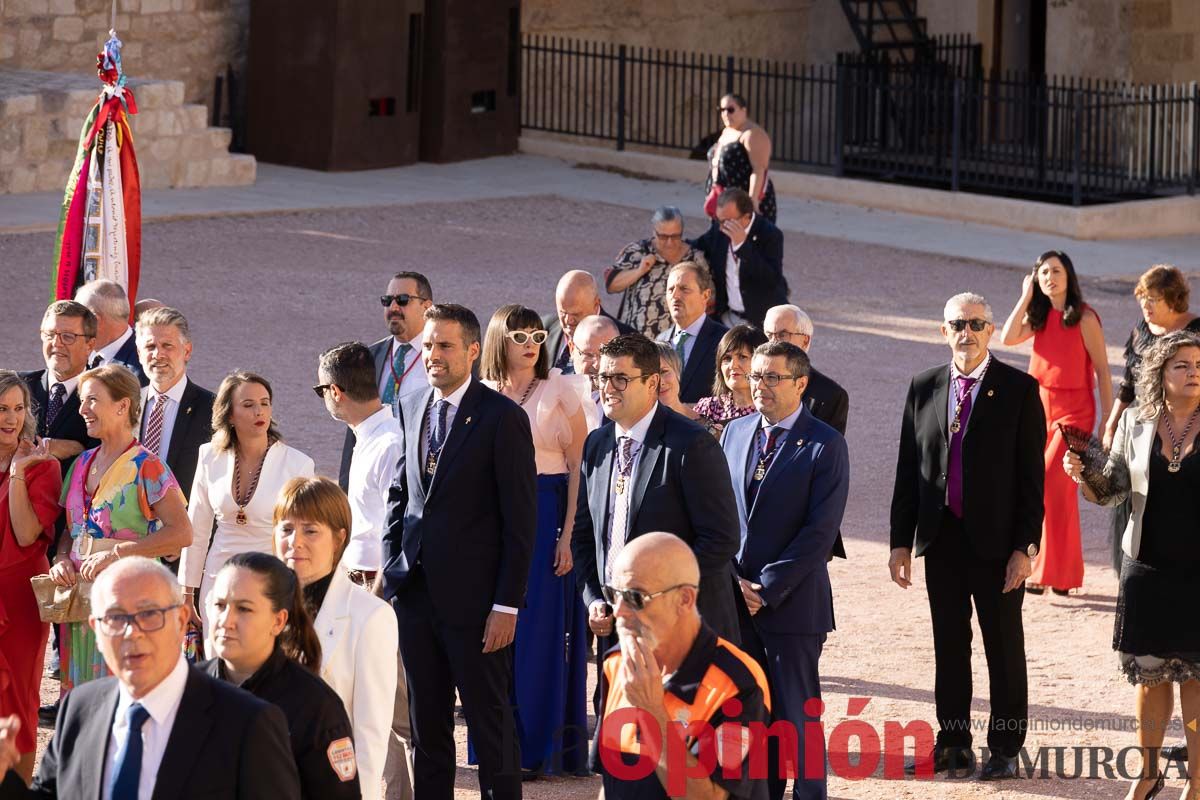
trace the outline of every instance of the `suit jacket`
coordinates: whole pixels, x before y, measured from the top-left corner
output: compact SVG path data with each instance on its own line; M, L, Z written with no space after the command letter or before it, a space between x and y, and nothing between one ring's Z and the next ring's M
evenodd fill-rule
M300 798L300 788L285 717L280 709L189 665L186 685L159 769L152 800L180 800L217 798ZM62 798L72 800L101 800L106 754L118 698L117 678L107 677L81 684L62 697L54 733L41 761L31 789L27 788L15 772L9 771L0 785L0 800L23 798Z
M756 413L729 422L721 439L737 504L743 546L735 565L740 576L763 587L759 594L767 604L752 618L760 630L789 634L818 634L834 630L832 594L827 565L828 555L838 533L848 496L849 474L848 450L843 436L816 418L805 407L786 437L777 444L778 452L760 486L753 505L747 506L746 485L747 466L756 455L756 440L762 417Z
M706 318L695 340L679 381L681 402L694 403L703 397L712 395L713 384L717 372L716 355L720 340L729 329L711 318ZM676 331L675 325L671 325L657 336L658 341L672 342Z
M98 446L99 442L88 436L84 422L79 413L80 405L78 388L65 398L63 407L57 416L52 427L46 426L46 413L49 402L50 381L47 370L43 369L20 374L29 389L36 408L39 436L75 441L81 444L85 450ZM65 476L75 457L71 457L62 461L63 476Z
M110 363L119 363L128 368L137 378L140 384L144 387L149 386L149 381L142 368L136 346L136 336L130 336L114 355Z
M832 379L815 369L810 367L809 383L803 397L803 402L814 417L828 425L844 437L846 431L849 401L847 391ZM831 553L832 557L847 558L840 532L836 536Z
M352 726L363 800L381 800L381 787L390 739L397 679L396 658L398 650L397 616L386 603L352 582L342 568L335 568L324 600L313 624L321 644L322 657L320 676L342 699Z
M767 311L773 306L786 303L789 292L788 285L783 273L783 233L771 222L760 214L756 214L745 241L737 251L739 286L745 308L744 315L751 324L761 328ZM730 241L721 231L715 219L708 231L690 244L704 251L716 288L716 314L722 314L729 308L726 275L727 257Z
M183 491L186 499L190 498L200 447L210 441L213 433L211 425L215 395L185 377L186 383L175 418L166 459L167 464ZM144 431L147 418L145 412L149 389L143 389L141 426Z
M545 345L550 353L551 365L553 366L563 344L563 332L561 321L556 313L543 316L542 321L548 335ZM604 309L602 307L599 313L613 321L621 334L637 333L636 329L619 320Z
M999 560L1040 541L1044 510L1044 493L1046 424L1036 379L1000 361L993 355L972 407L963 438L963 525L977 558ZM890 547L915 547L916 555L921 556L937 537L946 501L947 462L950 438L947 419L950 376L950 365L941 365L915 376L910 385L903 416L891 513Z
M472 378L452 423L428 491L422 486L422 424L435 394L432 388L403 397L398 408L406 446L389 493L386 527L383 540L384 596L403 601L418 568L424 573L432 602L448 625L467 628L482 627L493 605L523 607L536 530L537 486L534 449L528 415L517 404Z
M648 429L633 482L628 517L628 541L646 532L671 532L689 544L699 561L701 581L698 604L703 618L721 636L733 642L740 642L731 563L739 547L737 512L729 476L719 445L701 426L660 404ZM601 590L608 553L609 488L616 446L616 425L609 421L587 436L572 543L576 578L586 606L602 598Z

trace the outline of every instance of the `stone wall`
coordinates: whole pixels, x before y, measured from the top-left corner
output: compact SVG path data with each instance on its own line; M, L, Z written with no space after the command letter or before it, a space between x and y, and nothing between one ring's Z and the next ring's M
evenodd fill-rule
M1124 80L1140 83L1164 83L1200 80L1200 2L1196 0L1049 0L1047 26L1047 71L1056 74Z
M232 63L238 72L244 67L250 0L117 0L116 29L125 46L123 53L124 66L130 77L180 80L185 84L185 102L211 103L214 77ZM112 0L0 0L0 67L86 74L94 72L95 58L108 34Z

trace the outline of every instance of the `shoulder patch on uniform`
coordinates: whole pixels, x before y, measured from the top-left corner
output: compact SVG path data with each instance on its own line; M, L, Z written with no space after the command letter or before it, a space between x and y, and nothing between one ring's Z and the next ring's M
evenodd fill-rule
M352 738L344 737L331 742L327 749L327 756L331 766L342 782L352 781L357 776L357 765Z

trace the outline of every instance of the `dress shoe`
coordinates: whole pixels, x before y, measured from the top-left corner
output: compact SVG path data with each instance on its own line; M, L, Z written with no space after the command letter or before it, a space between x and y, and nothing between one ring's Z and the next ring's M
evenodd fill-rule
M1181 744L1177 745L1165 746L1161 748L1160 753L1161 757L1168 761L1187 762L1188 758L1187 745Z
M1053 593L1058 596L1065 597L1070 596L1070 590L1060 589L1056 588L1052 588Z
M1043 595L1045 591L1045 586L1038 584L1026 583L1024 588L1027 594L1038 595Z
M56 703L39 707L38 716L38 721L39 727L44 727L52 729L55 727L59 705L57 701Z
M521 769L521 782L531 782L539 780L541 776L540 770L531 770Z
M1017 767L1016 758L1009 758L993 753L981 770L980 779L985 781L1011 779L1017 778Z
M932 762L932 773L951 772L950 777L960 778L967 777L974 774L975 766L974 754L969 748L935 745L931 755L923 760L919 757L906 763L904 772L908 775L917 775L917 764L923 767Z

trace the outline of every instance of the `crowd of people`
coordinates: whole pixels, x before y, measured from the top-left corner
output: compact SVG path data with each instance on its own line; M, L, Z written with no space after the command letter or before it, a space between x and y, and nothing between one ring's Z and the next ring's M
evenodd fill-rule
M562 275L549 314L503 304L484 326L466 306L437 301L427 275L397 272L379 298L388 334L374 344L338 343L318 356L313 389L346 432L337 481L315 475L314 459L284 442L267 377L235 370L212 393L187 376L193 338L184 312L149 300L132 309L121 285L96 280L47 308L40 327L44 370L0 373L0 716L0 795L66 798L88 784L109 800L157 796L450 798L456 773L455 696L459 698L482 796L520 798L523 780L601 773L605 798L666 797L670 758L612 720L635 708L657 723L782 721L795 726L794 753L774 749L768 777L750 776L745 747L704 778L693 768L704 743L687 733L688 797L782 798L790 774L795 798L826 798L822 741L811 741L821 691L820 656L835 619L828 561L846 555L839 533L849 491L848 392L813 365L814 321L789 299L768 166L770 141L736 95L721 100L726 129L712 151L710 230L687 241L679 208L656 209L649 238L623 247L601 282L584 269ZM1029 720L1022 609L1025 592L1069 594L1084 583L1078 497L1116 507L1121 580L1114 648L1138 695L1139 742L1151 767L1128 795L1143 800L1163 788L1156 757L1178 683L1185 720L1200 713L1200 632L1187 609L1200 581L1194 527L1200 399L1200 328L1179 270L1156 265L1136 285L1143 316L1129 338L1125 376L1114 400L1101 325L1065 252L1040 256L1000 334L1005 345L1034 340L1027 374L991 354L995 322L987 299L965 291L947 300L940 329L952 359L913 377L903 411L891 512L890 576L903 589L912 585L912 556L924 557L935 655L936 746L912 760L911 771L962 769L971 761L971 614L977 611L989 670L991 713L981 780L1014 778ZM38 709L47 639L58 663L60 703ZM616 768L650 754L661 768L633 781ZM56 729L34 775L38 718ZM602 292L623 294L616 316L603 309ZM1196 764L1200 740L1189 732L1185 757ZM594 662L598 691L589 699L586 675Z

